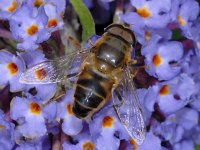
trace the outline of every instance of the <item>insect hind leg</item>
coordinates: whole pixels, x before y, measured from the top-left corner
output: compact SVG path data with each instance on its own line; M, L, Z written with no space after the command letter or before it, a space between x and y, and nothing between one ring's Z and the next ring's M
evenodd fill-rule
M117 89L114 90L114 91L120 103L118 104L114 104L113 107L115 107L116 110L116 107L121 107L123 105L123 101L124 102L122 97Z

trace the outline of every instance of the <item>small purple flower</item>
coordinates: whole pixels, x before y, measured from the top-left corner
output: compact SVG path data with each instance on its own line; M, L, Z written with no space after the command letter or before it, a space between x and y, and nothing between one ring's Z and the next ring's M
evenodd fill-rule
M181 69L181 67L177 65L176 64L179 62L183 55L183 48L181 44L181 43L174 41L159 41L162 40L158 37L155 38L150 40L145 47L142 48L141 52L145 57L145 64L149 66L146 70L148 74L157 78L160 80L168 80L174 77L180 73Z
M51 4L55 6L56 8L56 10L60 15L61 18L63 13L64 13L66 5L66 0L58 0L60 1L54 0L26 0L26 1L25 3L29 6L33 8L39 9L38 8L43 6L47 4Z
M183 29L184 32L187 33L189 28L192 24L192 22L196 20L196 19L199 14L199 5L197 1L193 0L185 0L179 3L179 8L177 16L177 20L179 25L181 29Z
M181 75L177 77L172 80L161 83L159 83L150 88L149 87L148 93L145 97L145 104L151 103L150 104L152 105L149 106L145 106L151 111L152 111L154 104L157 102L162 112L166 114L170 114L182 108L189 103L189 99L194 92L195 91L194 87L194 81L189 77L185 74L181 74Z
M167 40L170 39L171 39L172 33L168 28L157 29L147 28L146 27L142 28L141 27L137 28L136 26L132 25L131 28L134 32L137 38L138 42L142 44L143 45L144 45L151 39L153 39L158 36L159 37Z
M24 5L19 9L17 10L10 20L10 29L14 38L23 43L19 43L17 46L18 49L31 50L35 50L38 46L38 44L46 40L50 37L50 33L48 28L46 28L47 22L48 22L48 18L46 14L45 15L44 7L40 7L37 12L37 13L32 10L34 9L26 5Z
M24 87L26 85L19 83L19 78L21 74L24 70L25 69L25 65L21 57L15 55L10 53L10 52L2 50L1 52L0 50L0 72L1 76L0 81L0 87L5 87L8 83L10 86L10 91L12 92L16 92L21 91Z
M195 144L200 145L200 126L198 125L193 129L192 134L193 135L191 135L193 140Z
M143 144L138 146L138 149L140 150L144 150L151 149L154 150L152 149L156 150L160 150L161 148L161 141L158 137L154 135L152 131L150 129L150 132L147 132L146 137Z
M51 32L54 31L55 31L62 28L64 23L63 24L62 16L60 15L63 15L57 12L58 8L52 4L48 3L50 4L46 3L48 4L44 5L44 9L47 16L48 16L48 20L47 27L50 28Z
M171 1L169 0L165 0L161 2L162 1L154 0L149 1L143 0L131 0L131 4L136 8L136 11L135 12L131 12L127 14L122 15L122 20L131 25L134 25L140 27L158 28L162 28L166 27L170 20Z
M24 90L24 94L28 95L29 93L33 95L38 99L42 100L44 102L48 101L50 99L55 95L56 91L57 84L48 84L44 85L38 84L28 84ZM26 64L27 68L33 67L35 65L42 62L47 60L44 55L42 51L40 50L33 50L35 51L30 51L22 53L20 53L21 56L24 60ZM35 71L34 75L38 77L39 80L40 78L40 76Z
M182 109L181 109L175 113L176 115L176 119L178 124L182 126L183 128L187 130L191 130L194 127L198 125L199 119L199 115L197 111L193 109L189 108L184 108Z
M194 81L189 77L185 74L181 74L180 76L175 78L172 80L165 83L162 83L162 86L160 86L159 91L158 104L161 110L165 113L172 113L178 110L183 107L187 104L189 103L189 99L194 92Z
M68 0L58 0L60 1L56 0L46 0L46 2L52 4L56 6L56 10L59 15L60 13L60 17L62 18L65 11L66 5Z
M191 140L183 140L185 141L181 141L181 142L174 145L173 149L176 150L181 150L185 149L190 150L195 150L193 141Z
M24 141L17 146L16 150L26 150L24 149L31 150L39 150L43 149L46 150L51 148L50 143L49 139L48 141L48 136L46 135L44 136L43 136L37 139L30 140Z
M5 116L1 110L0 111L0 138L1 136L0 141L0 148L1 150L12 149L14 145L14 124L7 122L4 118Z
M11 103L11 118L15 120L19 123L17 130L20 133L25 137L34 138L40 137L46 134L47 130L45 123L46 119L50 118L50 120L52 120L52 116L55 117L56 111L56 106L55 104L48 107L52 109L45 109L42 105L33 98L26 98L14 97Z
M82 121L82 120L74 116L73 112L72 111L73 95L74 91L73 90L69 90L68 92L61 102L58 103L57 108L57 119L61 119L63 120L62 125L62 131L67 134L70 135L76 135L81 132L82 128L83 128Z
M1 19L5 20L10 18L15 12L20 6L21 8L22 0L1 0L0 11L0 19Z
M71 144L71 143L67 141L62 144L64 145L62 145L64 150L75 150L78 149L76 150L80 149L85 150L89 149L87 150L92 150L96 149L96 147L95 143L94 143L92 138L89 132L87 131L89 130L86 130L84 131L79 134L75 136L73 136L73 140L77 142L76 144Z
M104 150L108 147L112 147L114 149L118 149L120 144L120 139L125 139L129 141L130 139L130 137L128 133L123 126L116 115L116 114L112 107L106 106L108 107L103 108L100 112L95 115L94 116L89 125L89 129L92 134L96 140L95 142L96 144L97 149L104 149ZM103 143L105 144L102 144Z

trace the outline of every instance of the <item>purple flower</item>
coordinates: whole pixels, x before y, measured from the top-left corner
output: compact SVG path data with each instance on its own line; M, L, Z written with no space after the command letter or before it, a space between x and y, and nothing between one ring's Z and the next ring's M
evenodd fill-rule
M171 79L180 73L181 69L181 67L176 64L179 62L183 55L183 48L181 44L181 43L174 41L161 41L161 39L157 37L153 39L152 39L142 48L141 52L145 57L145 64L149 66L146 70L148 74L157 78L160 80L167 80ZM174 64L175 62L175 66Z
M12 92L16 92L21 91L24 87L26 85L19 83L19 78L21 74L24 70L25 69L25 65L21 57L15 55L10 53L11 52L6 51L2 50L4 51L0 51L0 72L1 76L0 81L0 87L5 87L8 83L10 86L10 91Z
M58 9L59 11L58 7L54 6L55 5L48 3L50 4L46 3L48 4L44 5L44 9L47 16L48 16L48 20L47 27L50 28L51 32L54 31L55 31L62 28L63 26L63 20L61 19L64 19L60 16L63 14L57 12Z
M129 141L130 139L130 137L128 133L123 126L116 115L116 114L112 107L106 106L108 107L103 108L100 112L95 115L89 125L89 128L90 132L96 140L95 141L97 149L106 149L107 147L111 147L114 149L118 149L120 144L120 139L125 139ZM102 144L103 143L105 144Z
M4 120L5 116L1 110L0 111L0 138L1 136L0 141L0 146L1 144L0 148L1 150L12 149L12 148L14 145L14 124L7 122L5 119Z
M81 132L82 128L83 128L82 121L81 119L75 117L72 111L73 95L74 91L73 90L69 90L68 92L61 102L58 103L57 110L57 119L61 119L63 120L62 125L62 131L67 134L70 135L76 135Z
M79 134L75 136L73 136L73 140L77 142L76 144L71 144L71 143L67 141L62 144L64 145L62 145L64 150L75 150L81 149L85 150L88 149L92 150L96 149L96 147L95 143L94 143L92 138L89 132L87 131L89 130L86 130L84 131Z
M176 150L181 150L185 149L190 150L195 150L193 141L191 140L183 140L185 141L181 141L181 142L174 145L173 149Z
M137 38L138 42L142 44L143 45L147 44L147 42L151 39L153 39L158 36L159 37L167 40L170 39L171 39L172 33L168 28L157 29L147 28L145 27L143 28L132 25L131 28L134 32Z
M143 150L152 149L157 150L161 149L161 141L158 137L153 134L151 130L149 131L151 132L147 132L146 137L143 144L138 146L138 148L139 150Z
M145 97L145 104L152 104L149 106L145 106L150 110L148 111L153 111L152 109L156 101L158 103L159 107L163 113L168 114L170 114L182 108L189 103L189 99L194 92L194 81L189 77L185 74L181 74L181 75L177 77L172 80L161 83L159 83L150 88L149 87L148 93Z
M165 121L160 124L160 123L157 124L152 127L155 134L160 136L166 141L168 141L173 145L181 141L186 138L186 133L187 131L189 134L187 137L191 137L192 136L194 132L193 133L192 129L197 126L198 114L195 110L188 108L182 108L182 109L167 117Z
M60 1L56 0L46 0L47 3L50 3L56 6L56 10L59 15L60 13L60 17L64 17L62 15L64 14L66 6L68 0L58 0Z
M164 28L169 23L170 19L171 1L169 0L165 0L161 2L162 1L154 0L149 1L143 0L131 0L131 4L136 8L136 11L135 12L131 12L127 14L122 15L122 20L131 25L133 25L139 27L160 28Z
M199 115L197 111L193 109L189 108L183 108L176 112L176 119L179 125L181 125L184 129L189 130L190 130L196 126L198 125L199 119Z
M198 124L194 129L193 127L192 135L191 135L193 140L195 144L200 145L200 127Z
M48 101L50 99L55 95L56 91L57 84L43 84L45 85L37 84L27 84L24 90L24 94L28 95L31 94L38 99L42 100L44 102ZM21 56L24 60L26 64L27 68L30 68L37 64L47 60L44 55L42 51L40 50L33 50L35 51L31 51L25 52L20 54ZM34 74L38 79L42 78L36 71Z
M195 21L199 13L199 5L197 1L193 0L185 0L179 3L179 9L177 15L177 20L179 25L182 30L183 28L184 33L188 34L186 33L189 31L191 30L188 30L190 26L191 26L193 21Z
M46 28L47 22L48 22L48 18L47 15L46 15L43 7L40 7L37 12L37 13L34 11L32 10L34 9L26 5L24 5L19 9L17 10L10 20L10 29L14 38L19 41L22 42L17 45L18 50L19 49L28 50L35 50L38 46L38 44L46 40L50 37L50 33L48 28Z
M48 136L46 135L44 136L43 136L37 139L32 140L24 141L17 146L16 150L26 150L24 149L31 150L38 150L42 149L46 150L51 148L50 143L49 139L48 141Z
M1 0L0 11L0 19L1 19L5 20L10 18L21 5L22 4L22 0Z
M17 121L19 125L18 126L17 131L23 135L23 136L31 138L35 138L40 137L46 134L47 130L45 123L45 120L49 118L52 120L52 115L55 120L56 109L56 105L55 104L46 108L46 109L38 102L33 98L26 98L14 97L11 103L11 118ZM50 108L52 109L47 109Z

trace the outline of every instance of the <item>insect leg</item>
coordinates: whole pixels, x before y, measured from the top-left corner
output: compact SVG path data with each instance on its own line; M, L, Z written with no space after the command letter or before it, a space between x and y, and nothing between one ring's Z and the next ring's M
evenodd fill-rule
M120 103L118 104L114 104L113 107L114 110L119 120L120 120L120 117L118 112L118 108L119 108L123 105L123 101L124 102L122 97L117 89L114 90L114 91Z
M56 101L60 99L60 98L66 94L65 92L61 93L59 95L55 96L51 99L44 103L43 106L44 107L48 105L54 101Z
M123 101L124 102L122 97L117 89L114 90L114 91L120 103L118 104L114 104L113 107L115 107L116 110L116 107L119 107L123 105Z
M74 72L76 73L73 73L66 75L66 78L69 78L76 77L80 74L78 72Z
M143 65L142 63L142 65L137 62L138 61L134 59L132 60L128 63L129 67L133 67L135 69L140 69L145 68L143 69L147 69L150 67L147 65Z
M94 47L95 44L92 42L93 41L89 39L88 42L90 46L90 47Z
M59 91L58 89L58 93L57 91L56 93L53 98L52 98L43 104L43 108L44 107L48 105L54 101L57 101L66 94L67 89L70 89L75 88L76 83L72 81L68 81L63 84L65 85L61 85Z

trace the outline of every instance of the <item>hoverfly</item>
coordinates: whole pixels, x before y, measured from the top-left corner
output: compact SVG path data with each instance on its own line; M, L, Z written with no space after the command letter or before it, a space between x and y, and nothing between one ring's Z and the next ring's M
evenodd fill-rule
M102 108L107 101L111 96L113 101L113 105L119 119L131 136L139 144L143 143L145 136L145 126L142 111L138 99L130 70L131 65L131 51L136 42L136 39L132 31L128 28L120 24L112 24L106 28L104 34L89 48L66 54L66 55L53 60L49 60L36 65L29 69L21 75L20 81L27 84L44 84L60 82L64 80L68 83L73 82L69 79L73 77L77 77L75 88L74 101L72 111L76 117L83 119L93 115L93 113ZM36 77L38 72L40 74L40 78Z

